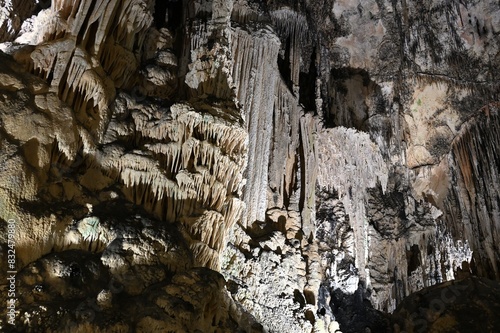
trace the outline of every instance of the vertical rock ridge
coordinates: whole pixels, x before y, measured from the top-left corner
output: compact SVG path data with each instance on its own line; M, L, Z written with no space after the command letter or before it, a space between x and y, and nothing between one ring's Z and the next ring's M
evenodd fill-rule
M267 204L268 171L272 128L272 113L274 102L274 97L278 79L276 60L279 49L279 42L274 35L264 34L265 30L252 33L236 28L233 32L232 52L234 66L232 70L236 88L236 98L241 105L248 133L248 162L245 176L247 183L244 193L244 200L247 206L247 214L244 224L255 221L264 221Z
M356 266L359 270L360 278L368 284L370 275L367 269L367 265L369 246L368 224L366 220L366 189L376 187L378 182L381 186L384 193L386 189L388 178L388 170L377 146L372 142L367 134L350 129L338 127L323 132L319 135L318 144L318 154L319 158L318 169L318 186L329 191L335 190L343 202L346 212L350 217L351 225L354 230L354 241ZM342 148L349 144L353 144L352 149L347 152Z
M446 200L447 223L454 233L468 240L474 253L474 260L477 265L476 269L479 275L499 280L499 265L498 254L500 250L497 246L500 234L499 228L500 224L499 215L500 209L498 200L500 192L498 188L500 164L498 157L498 150L500 122L497 105L488 105L480 112L463 126L457 138L453 141L451 155L451 176L456 177L458 186L449 189L450 193ZM459 216L465 222L460 225L453 223L453 216ZM452 200L456 200L454 205Z
M299 75L302 61L301 56L301 49L300 45L302 45L308 37L308 23L305 15L292 10L289 8L285 7L269 12L274 25L276 27L278 36L289 42L289 56L290 78L293 88L294 95L298 97L299 89Z
M296 173L300 163L299 159L300 131L300 121L303 111L294 98L284 82L281 80L276 84L278 85L273 114L273 131L269 167L269 187L272 194L269 197L268 204L268 208L275 208L299 211L299 198L297 194L299 185Z

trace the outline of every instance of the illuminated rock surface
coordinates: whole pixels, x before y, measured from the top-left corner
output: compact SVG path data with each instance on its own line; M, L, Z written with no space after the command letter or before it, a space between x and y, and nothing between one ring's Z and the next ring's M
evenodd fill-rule
M35 332L403 332L470 332L474 319L484 324L482 332L500 331L496 316L500 270L500 5L494 1L320 1L186 0L28 1L0 0L0 207L2 258L1 280L7 281L7 220L15 221L17 301L16 327L8 324L3 306L0 326L2 331ZM412 314L429 308L437 293L454 294L454 301L421 318ZM0 302L7 305L9 284L1 284ZM463 306L470 294L474 302Z

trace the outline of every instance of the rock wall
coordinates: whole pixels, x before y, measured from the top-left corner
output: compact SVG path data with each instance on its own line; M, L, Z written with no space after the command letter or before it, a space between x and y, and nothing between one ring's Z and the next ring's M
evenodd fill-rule
M9 326L2 315L1 328L14 331L147 332L321 332L398 331L412 298L403 302L408 295L442 282L475 276L500 281L499 135L500 7L495 1L365 1L360 4L336 0L313 1L183 0L162 2L149 0L72 1L60 0L49 3L5 1L0 11L0 198L2 267L6 266L7 221L16 221L17 327ZM2 302L7 302L7 283L2 287Z

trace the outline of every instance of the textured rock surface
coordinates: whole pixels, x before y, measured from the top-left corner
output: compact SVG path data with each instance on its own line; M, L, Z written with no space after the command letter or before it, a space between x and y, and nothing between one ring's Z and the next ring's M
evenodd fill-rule
M498 282L474 277L459 281L451 281L438 286L433 286L427 290L416 293L404 300L395 312L392 320L395 332L471 332L475 331L494 332L499 325L497 313L500 309L499 299L500 295L500 290Z
M467 330L470 324L459 320L462 312L480 313L481 304L494 306L500 277L500 101L500 5L494 1L307 1L199 0L0 1L0 204L2 267L6 267L7 220L16 220L17 327L8 326L2 311L1 330L44 332L312 332L419 331L423 319L427 331ZM461 290L461 286L473 286L484 302L464 310L462 292L449 309L417 319L411 314L436 293ZM492 332L498 328L498 322L484 314L483 320ZM480 277L435 287L430 286L472 275ZM2 285L1 303L7 302L7 285Z

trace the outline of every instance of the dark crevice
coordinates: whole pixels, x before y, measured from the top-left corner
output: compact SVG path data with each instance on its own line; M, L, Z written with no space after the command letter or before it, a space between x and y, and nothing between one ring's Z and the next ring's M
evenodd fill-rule
M313 50L311 56L309 69L308 73L301 72L299 75L299 82L300 90L299 99L299 103L303 105L306 111L311 111L316 109L316 104L315 99L316 95L315 91L316 85L316 80L318 76L318 72L316 66L316 50Z
M154 20L154 24L157 29L164 27L167 19L168 11L169 1L165 1L160 0L156 1L155 0L154 16L153 14Z
M171 31L176 32L178 28L179 28L183 25L184 11L183 5L183 1L180 0L176 1L166 1L166 13L165 17L167 20L166 25Z
M408 264L407 271L407 275L410 276L412 272L418 269L421 265L421 255L419 247L417 244L415 244L411 246L410 250L406 251L406 256Z
M83 43L85 43L84 48L88 51L86 52L92 53L92 49L94 48L95 44L95 40L99 26L99 21L97 20L91 24L87 31L87 40Z
M288 37L285 44L284 49L283 55L278 56L278 68L282 78L289 90L292 91L293 84L291 80L290 56L290 37Z
M90 18L92 15L91 14L93 11L96 3L95 2L91 2L90 6L87 12L87 16L85 18L83 23L80 28L80 30L77 37L76 44L77 45L81 45L83 41L83 37L84 37L86 31L88 31L88 26Z

